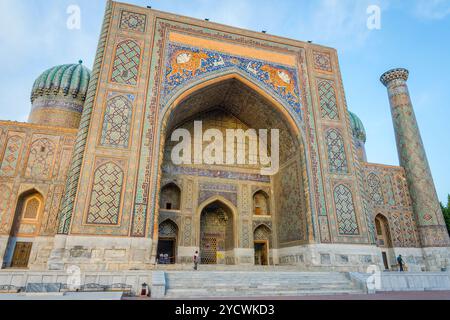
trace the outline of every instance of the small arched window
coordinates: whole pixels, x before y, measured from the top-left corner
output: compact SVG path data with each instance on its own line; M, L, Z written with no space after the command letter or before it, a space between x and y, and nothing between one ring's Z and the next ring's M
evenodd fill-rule
M262 191L258 191L253 197L254 216L255 215L270 215L269 197L266 193Z
M180 210L181 206L181 191L179 187L175 184L174 183L170 183L162 188L161 190L160 203L160 208L166 210Z
M41 202L37 196L32 196L26 200L25 205L23 211L23 219L32 220L37 220L39 217L39 213L41 205Z

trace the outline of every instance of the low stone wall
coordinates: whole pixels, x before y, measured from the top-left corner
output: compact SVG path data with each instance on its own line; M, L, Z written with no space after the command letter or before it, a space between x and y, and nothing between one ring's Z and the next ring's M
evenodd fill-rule
M417 291L440 290L450 290L450 272L432 273L407 273L409 272L403 273L397 272L395 273L385 273L381 275L381 287L376 289L378 291Z
M450 291L450 272L422 272L418 273L412 272L379 272L371 274L365 273L354 273L350 272L349 276L351 280L367 293L373 294L377 292L394 292L417 291Z
M152 276L151 272L145 271L108 272L91 272L79 273L74 269L67 272L61 271L36 272L24 270L0 270L0 286L26 287L30 284L53 284L74 285L74 280L76 285L82 286L89 284L94 284L104 286L109 286L121 284L132 286L132 294L140 295L143 282L150 285L152 282Z

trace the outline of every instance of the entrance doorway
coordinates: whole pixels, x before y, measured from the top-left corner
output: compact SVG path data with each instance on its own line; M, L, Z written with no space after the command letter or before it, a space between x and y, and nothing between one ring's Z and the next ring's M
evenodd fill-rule
M268 245L267 241L255 241L254 245L255 255L255 265L268 265Z
M167 220L159 225L159 235L157 253L157 257L159 264L175 264L177 259L176 258L177 254L176 250L177 246L178 226L171 220Z
M270 265L269 250L272 240L271 230L265 225L261 225L254 230L254 243L255 261L255 265Z
M175 262L175 239L159 239L158 244L158 251L157 256L159 259L159 263L162 264L174 264Z
M15 246L15 247L11 264L12 269L13 268L27 268L29 260L32 247L32 243L30 242L17 242Z
M227 252L232 251L234 247L233 218L232 212L226 205L219 201L216 201L206 207L202 210L200 225L200 260L201 264L231 264L233 263L232 259L227 259Z
M395 256L393 256L392 249L392 241L390 236L389 225L387 218L380 214L375 217L375 223L377 238L377 246L381 249L382 253L382 257L385 270L390 270L390 262L395 260Z
M382 256L385 269L388 270L389 270L389 264L387 254L386 252L382 252Z

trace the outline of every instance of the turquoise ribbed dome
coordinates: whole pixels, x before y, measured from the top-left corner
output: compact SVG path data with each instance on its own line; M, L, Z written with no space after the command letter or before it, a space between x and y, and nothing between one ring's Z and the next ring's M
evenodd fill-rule
M34 83L31 95L31 102L33 103L35 99L41 96L67 96L71 95L72 98L84 101L86 97L87 90L91 75L91 71L83 65L81 60L78 64L68 64L56 66L47 70L40 75Z
M359 117L355 114L349 111L350 119L351 126L354 138L355 138L366 143L366 132L363 124Z

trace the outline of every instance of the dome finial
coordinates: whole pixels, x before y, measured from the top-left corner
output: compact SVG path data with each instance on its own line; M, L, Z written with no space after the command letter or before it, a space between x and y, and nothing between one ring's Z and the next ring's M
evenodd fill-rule
M80 59L78 62L80 63L78 64L82 64L83 62L84 61Z

